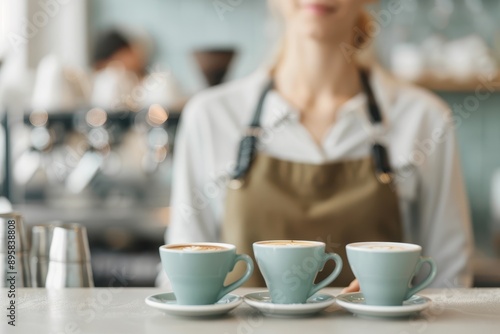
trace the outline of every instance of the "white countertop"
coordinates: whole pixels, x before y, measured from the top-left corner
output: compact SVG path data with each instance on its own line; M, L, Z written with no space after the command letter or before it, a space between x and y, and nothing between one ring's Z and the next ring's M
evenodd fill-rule
M44 289L18 289L17 294L16 327L7 326L7 289L1 288L0 293L1 306L0 317L0 334L19 333L141 333L181 333L226 334L337 333L385 333L403 334L462 333L487 334L500 332L500 289L458 289L426 290L419 294L430 297L433 301L432 305L417 317L394 320L368 319L355 316L335 305L318 315L307 318L282 319L265 317L244 303L227 315L220 318L197 319L181 318L167 315L146 305L144 301L145 297L162 291L158 289L146 288L109 288L48 290ZM260 289L238 289L234 293L242 295ZM340 289L325 289L321 292L337 295Z

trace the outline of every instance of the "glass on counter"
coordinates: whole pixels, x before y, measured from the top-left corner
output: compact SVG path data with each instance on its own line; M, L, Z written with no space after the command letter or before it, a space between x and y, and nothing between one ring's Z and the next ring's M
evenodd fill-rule
M487 77L498 72L498 67L500 51L500 25L495 18L500 12L500 4L494 1L472 0L443 0L423 1L412 0L403 2L401 11L394 14L392 22L379 41L379 49L384 50L389 67L393 73L404 79L419 82L430 82L431 88L434 80L463 85L473 81L477 81L479 77ZM383 7L389 5L389 1L383 1Z

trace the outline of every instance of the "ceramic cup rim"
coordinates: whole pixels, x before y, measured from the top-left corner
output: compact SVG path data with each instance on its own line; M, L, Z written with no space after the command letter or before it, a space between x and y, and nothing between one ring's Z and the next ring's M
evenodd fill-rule
M266 240L254 242L253 245L254 246L266 248L270 248L291 249L302 249L313 248L321 246L325 246L325 243L320 241L303 240L287 239L282 239L278 240ZM306 243L311 245L290 246L290 245L285 246L275 245L270 244L273 243L281 243L284 242L289 242Z
M229 251L236 250L236 246L231 244L224 243L206 242L186 242L182 243L176 243L163 245L159 247L159 251L162 252L182 254L199 254L216 253L220 253ZM225 249L197 251L184 250L174 249L183 246L196 246L217 247L221 247Z
M420 245L410 243L394 242L372 241L365 242L361 242L351 243L346 245L346 249L351 251L371 253L406 253L421 252L422 248ZM376 249L364 247L359 247L362 245L383 245L399 247L403 247L406 249L379 249L381 248Z

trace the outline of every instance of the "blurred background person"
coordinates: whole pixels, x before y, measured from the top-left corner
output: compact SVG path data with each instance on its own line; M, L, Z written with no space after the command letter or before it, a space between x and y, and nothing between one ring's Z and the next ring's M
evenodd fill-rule
M151 64L151 59L154 47L154 43L149 35L139 31L129 32L125 30L112 29L103 33L97 38L92 59L92 66L94 70L92 95L90 101L92 105L109 109L129 109L137 111L154 103L167 107L176 108L182 107L184 99L181 91L171 73Z

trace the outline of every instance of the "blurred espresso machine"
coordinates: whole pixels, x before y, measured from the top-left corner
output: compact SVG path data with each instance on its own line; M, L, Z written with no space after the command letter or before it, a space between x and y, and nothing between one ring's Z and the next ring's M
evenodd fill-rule
M8 158L5 170L4 191L17 210L23 213L28 227L55 221L78 223L84 225L88 231L96 286L108 284L111 273L119 278L124 285L153 285L156 272L158 246L163 244L163 236L167 223L171 173L173 141L179 113L170 111L158 104L154 104L139 111L122 110L108 111L102 108L91 108L72 111L59 111L31 110L19 119L5 119L4 125Z
M85 103L72 103L70 96L74 96L75 87L85 87L78 73L65 73L53 58L48 57L40 63L34 90L32 107L22 112L3 112L3 121L5 157L2 195L11 201L16 211L22 212L28 232L34 226L59 222L83 225L87 230L95 286L152 286L158 272L158 247L164 243L164 233L168 224L174 138L183 103L175 104L166 103L164 92L169 88L169 72L151 73L151 79L146 78L127 93L115 92L112 100L105 96L110 87L121 87L126 80L121 72L104 71L98 80L94 80L92 94L84 99ZM235 53L233 49L206 48L193 51L193 57L209 86L221 83ZM80 95L85 95L85 89L79 88ZM78 80L80 85L71 85Z

